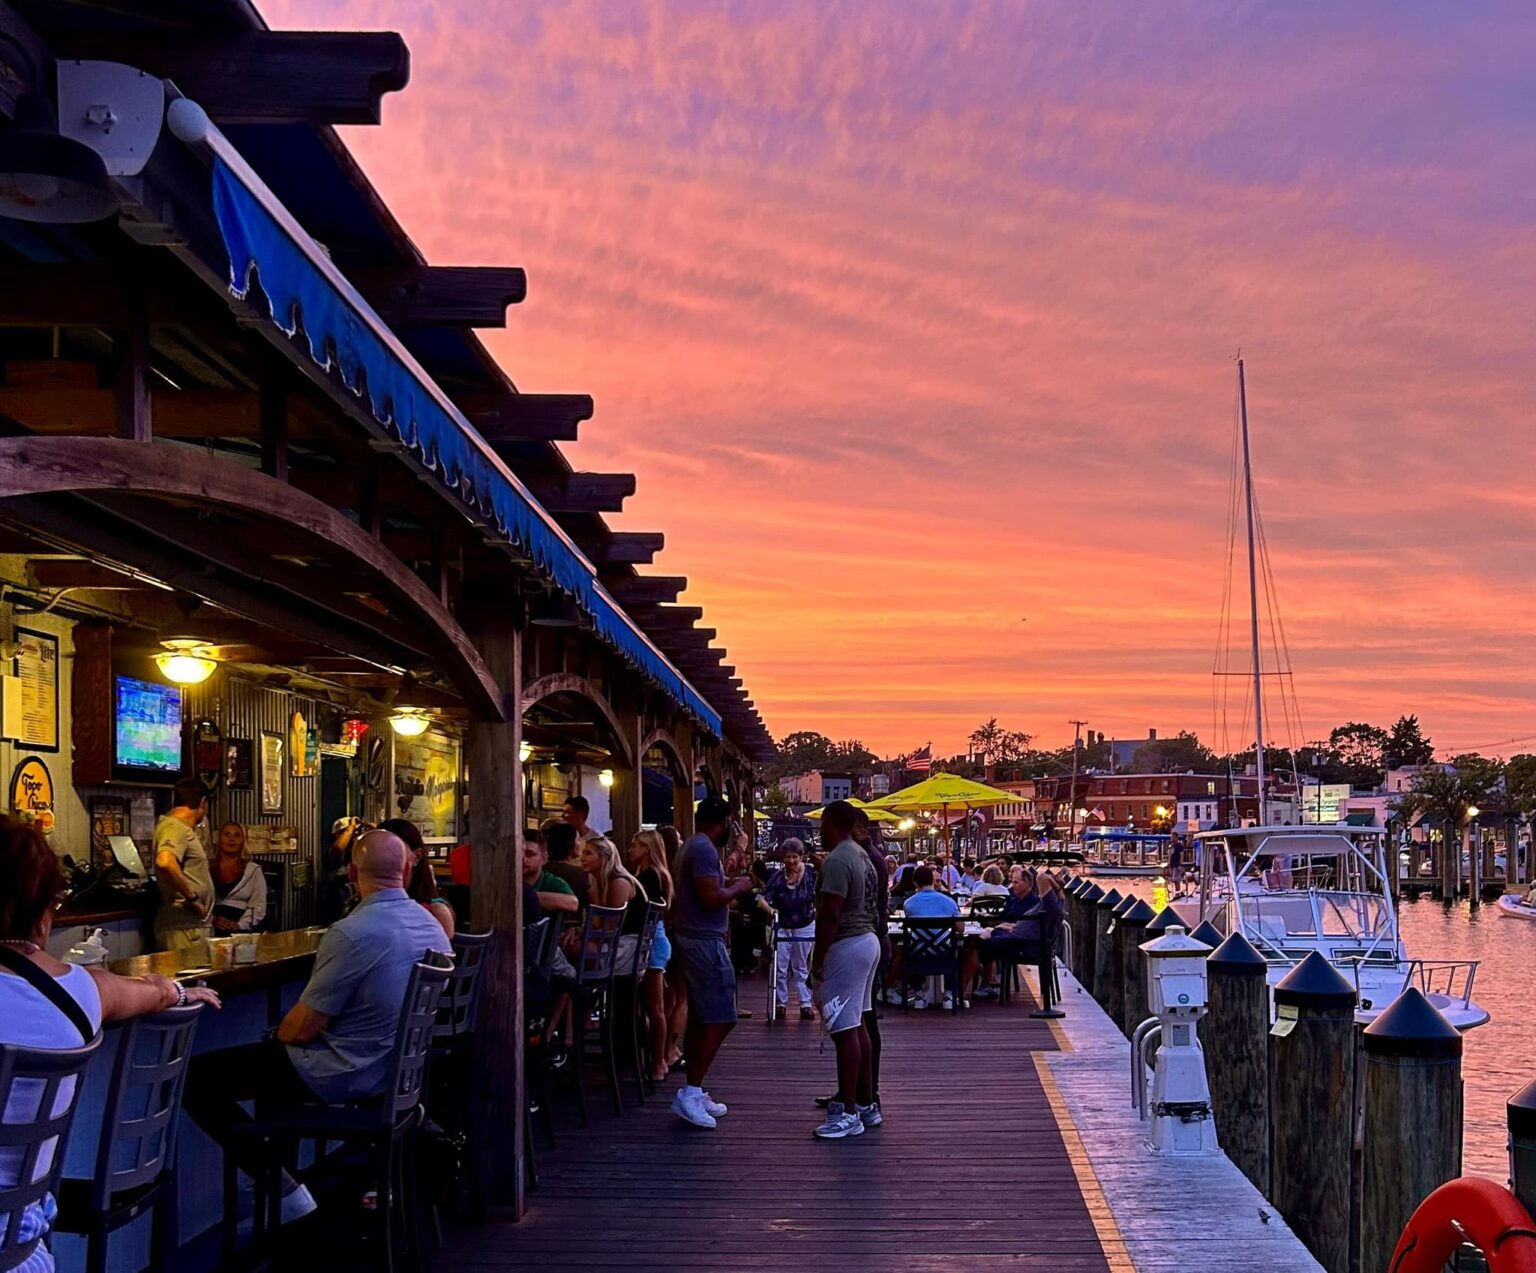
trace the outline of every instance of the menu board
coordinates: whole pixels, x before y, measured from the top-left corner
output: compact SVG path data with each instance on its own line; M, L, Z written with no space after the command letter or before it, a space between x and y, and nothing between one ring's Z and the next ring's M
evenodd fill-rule
M415 738L395 737L395 807L398 815L414 823L426 839L448 839L458 835L460 747L458 740L432 730Z
M45 751L57 751L59 744L59 641L54 635L18 628L16 634L15 678L20 697L20 711L10 718L16 729L16 741L26 748Z

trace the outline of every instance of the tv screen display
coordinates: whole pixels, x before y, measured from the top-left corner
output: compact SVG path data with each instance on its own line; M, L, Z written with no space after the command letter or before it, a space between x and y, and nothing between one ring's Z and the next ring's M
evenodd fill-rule
M182 755L181 690L177 687L153 683L118 674L116 682L115 725L115 763L118 768L173 775L181 770Z

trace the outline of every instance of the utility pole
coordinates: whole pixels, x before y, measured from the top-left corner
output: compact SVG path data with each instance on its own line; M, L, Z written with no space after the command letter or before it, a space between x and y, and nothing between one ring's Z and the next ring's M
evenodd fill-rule
M1069 800L1070 805L1069 818L1069 833L1067 844L1071 844L1076 838L1076 791L1080 756L1081 730L1088 723L1083 720L1073 720L1068 722L1074 725L1075 729L1073 751L1073 759Z

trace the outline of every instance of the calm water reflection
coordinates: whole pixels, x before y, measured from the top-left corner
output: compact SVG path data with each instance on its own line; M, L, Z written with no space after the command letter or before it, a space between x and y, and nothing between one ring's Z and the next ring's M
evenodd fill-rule
M1501 917L1493 905L1471 910L1464 902L1449 908L1438 902L1423 899L1401 903L1401 929L1408 952L1420 958L1480 959L1473 997L1491 1013L1491 1022L1467 1035L1463 1067L1466 1102L1464 1171L1507 1181L1505 1100L1536 1076L1536 997L1531 993L1536 979L1536 923Z

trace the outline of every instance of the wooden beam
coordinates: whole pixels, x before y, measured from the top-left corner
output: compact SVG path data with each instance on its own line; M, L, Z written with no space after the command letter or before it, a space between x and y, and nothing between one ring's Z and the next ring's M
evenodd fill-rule
M147 305L142 292L135 288L130 299L130 310L123 325L114 333L116 436L136 442L146 443L152 440L152 410L149 384L150 370L150 329Z
M261 471L281 481L288 479L288 395L280 385L264 386L260 394L259 407L261 446Z
M649 564L663 548L665 540L664 534L659 532L613 532L602 542L593 545L586 551L594 564L613 563Z
M579 423L592 417L594 406L591 396L574 394L525 394L509 392L473 392L454 395L455 404L489 443L577 441Z
M626 607L674 602L687 586L687 577L634 575L630 577L613 579L605 584L609 592Z
M162 591L149 584L120 571L93 561L47 558L30 562L28 566L29 579L35 586L46 589L83 589L137 591Z
M703 617L703 607L681 606L660 606L656 607L633 607L630 615L647 631L660 631L694 627Z
M636 479L634 474L618 473L573 472L554 479L530 479L525 483L544 508L554 514L579 513L616 513L622 511L624 500L635 493Z
M665 650L686 650L703 649L718 635L715 629L698 627L663 629L652 634L654 640Z
M387 324L395 328L426 327L478 328L505 327L507 308L526 299L526 271L517 267L410 266L354 268L349 278Z
M117 434L124 386L120 379L117 388L58 387L8 383L0 387L0 414L37 433L109 436ZM148 409L158 437L259 437L261 432L260 395L245 390L176 390L151 386L148 393ZM134 380L136 390L142 379Z
M410 74L409 52L402 36L391 32L313 32L309 31L181 32L158 27L152 30L66 28L58 34L56 52L60 57L108 60L125 63L172 81L220 123L379 124L383 94L405 88Z

